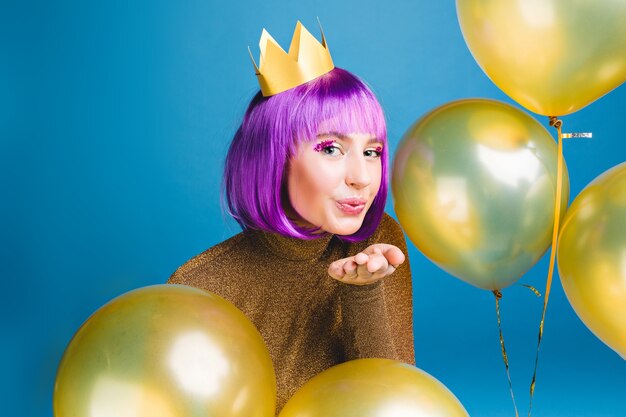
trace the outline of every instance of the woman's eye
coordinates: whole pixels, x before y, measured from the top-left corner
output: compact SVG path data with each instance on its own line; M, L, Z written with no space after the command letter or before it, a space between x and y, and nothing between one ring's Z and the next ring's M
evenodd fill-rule
M377 147L374 149L369 149L365 150L364 155L367 157L379 158L381 156L382 152L382 148L381 147Z
M342 153L342 149L340 147L336 142L329 140L325 140L315 145L314 149L316 152L320 152L326 155L336 156Z
M339 155L341 151L340 148L334 145L329 145L322 148L322 153L329 155Z

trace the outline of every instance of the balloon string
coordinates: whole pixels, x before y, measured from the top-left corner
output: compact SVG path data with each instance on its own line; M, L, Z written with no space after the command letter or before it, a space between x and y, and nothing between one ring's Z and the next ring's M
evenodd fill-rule
M520 284L520 285L529 289L538 297L541 297L541 294L535 287L528 284Z
M516 405L512 383L509 370L509 366L503 335L502 331L500 314L499 301L502 297L502 293L498 290L494 290L493 293L495 297L496 308L497 320L499 331L500 342L502 354L508 380L510 391L511 396L515 411L515 417L518 417L518 411Z
M553 228L551 252L549 268L547 277L543 309L540 323L534 369L533 375L530 387L530 399L528 417L531 417L532 403L535 387L538 364L540 346L543 334L545 318L550 292L555 263L556 252L560 219L560 208L562 189L563 173L562 175L563 165L562 125L562 121L551 115L549 119L550 126L557 128L558 140L557 171L557 179L554 212L554 223Z

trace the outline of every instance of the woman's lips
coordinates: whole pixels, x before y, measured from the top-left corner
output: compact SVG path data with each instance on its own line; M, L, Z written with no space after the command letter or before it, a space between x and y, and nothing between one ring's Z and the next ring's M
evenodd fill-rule
M343 213L351 215L357 215L361 213L365 207L366 200L355 198L345 199L336 201L337 206Z

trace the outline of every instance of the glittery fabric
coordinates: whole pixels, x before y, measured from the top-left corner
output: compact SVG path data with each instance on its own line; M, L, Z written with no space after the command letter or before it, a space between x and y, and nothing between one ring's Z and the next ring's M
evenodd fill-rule
M297 389L313 376L334 365L353 359L369 357L388 358L414 364L412 313L411 275L404 235L395 220L385 214L377 230L367 241L347 245L332 235L313 240L286 238L276 234L254 231L242 232L189 260L172 275L168 282L193 286L213 292L231 301L251 319L265 340L273 362L277 378L277 414ZM341 283L331 278L327 271L331 262L357 253L373 243L386 243L398 246L408 258L392 275L372 285L358 286Z

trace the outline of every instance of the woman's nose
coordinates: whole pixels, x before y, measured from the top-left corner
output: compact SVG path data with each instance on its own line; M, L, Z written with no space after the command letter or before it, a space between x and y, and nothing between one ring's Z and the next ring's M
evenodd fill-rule
M355 188L360 189L370 184L371 180L369 172L367 168L365 157L362 155L350 155L346 160L347 167L346 168L346 184Z

